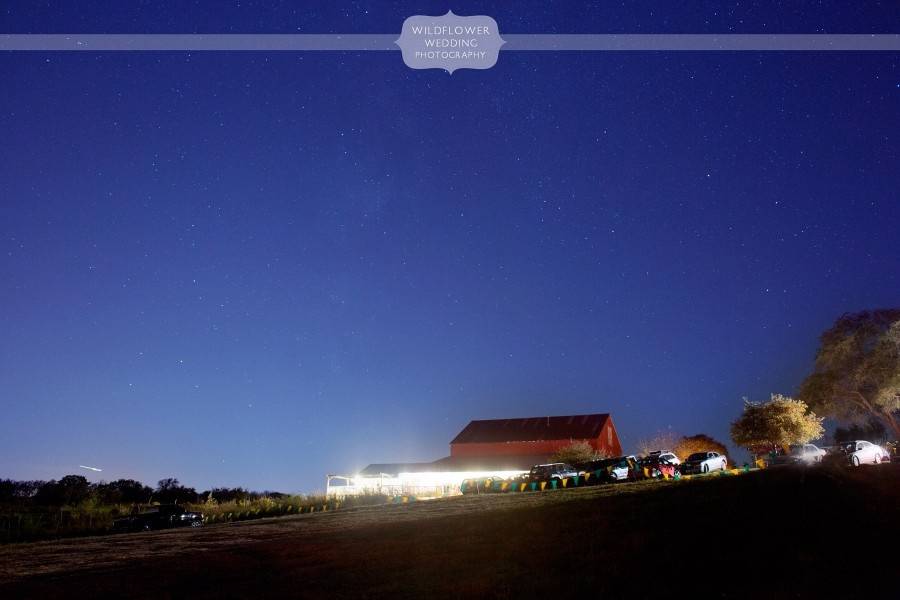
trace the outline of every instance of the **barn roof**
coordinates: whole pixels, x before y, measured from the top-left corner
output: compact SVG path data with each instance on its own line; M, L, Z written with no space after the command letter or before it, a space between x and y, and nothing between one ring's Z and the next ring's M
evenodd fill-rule
M609 417L609 413L599 414L557 416L486 420L473 420L452 440L450 444L479 443L497 443L527 441L537 441L597 438Z

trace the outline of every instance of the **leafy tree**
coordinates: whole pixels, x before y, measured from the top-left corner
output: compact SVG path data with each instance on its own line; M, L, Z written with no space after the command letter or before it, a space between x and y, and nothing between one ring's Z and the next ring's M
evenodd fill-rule
M35 495L35 503L39 505L48 506L76 505L89 498L92 492L92 487L85 477L80 475L66 475L58 481L52 480L43 484L37 491Z
M174 478L166 478L158 482L158 486L155 492L155 498L162 503L177 503L196 502L198 494L194 488L182 486L178 480Z
M605 457L606 455L596 450L588 443L584 441L576 441L557 450L551 457L551 461L556 462L562 462L573 465L590 461Z
M725 445L711 437L705 434L695 434L697 435L682 437L675 445L673 450L677 456L683 460L693 453L711 451L717 452L727 457L728 453ZM728 458L729 464L732 460Z
M18 503L30 500L36 493L46 482L42 481L17 481L9 479L4 479L0 481L0 503Z
M65 505L75 505L89 498L92 492L91 485L85 477L80 475L67 475L60 479L58 484Z
M175 489L182 487L178 479L176 478L166 478L158 481L158 485L155 491L160 492Z
M639 440L636 449L638 454L646 456L651 452L656 451L673 450L681 437L676 433L668 431L661 431L656 433L653 437Z
M58 506L62 504L62 500L58 492L58 484L56 480L52 480L48 481L45 481L37 490L34 497L34 503L41 506Z
M255 499L260 494L247 491L241 487L233 488L219 487L221 488L214 488L203 494L221 503L226 502L242 501L246 500Z
M2 479L0 482L0 503L9 503L19 499L19 482L9 479Z
M153 493L152 489L138 481L130 479L120 479L107 483L101 483L96 486L97 494L101 502L108 504L139 504L149 502L150 498Z
M896 437L900 437L900 328L900 309L886 309L847 314L838 319L834 325L821 336L820 347L816 356L814 372L805 379L801 386L799 396L812 409L820 414L851 422L857 422L873 417L883 421Z
M793 444L804 444L823 435L822 419L809 411L805 402L778 394L773 394L769 402L759 403L745 401L744 412L731 426L731 437L736 444L750 449L754 454L758 454Z

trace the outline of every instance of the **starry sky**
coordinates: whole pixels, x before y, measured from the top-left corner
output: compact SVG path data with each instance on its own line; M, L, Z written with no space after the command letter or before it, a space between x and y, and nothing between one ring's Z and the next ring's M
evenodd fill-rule
M97 465L103 473L81 472L93 480L132 477L151 483L169 475L198 488L223 485L292 491L322 490L326 473L349 473L371 462L429 461L448 455L448 441L471 419L611 411L626 450L658 430L726 436L746 397L763 401L771 392L793 393L811 366L819 334L844 312L890 306L900 300L900 53L650 53L504 52L490 71L413 71L394 52L258 53L8 53L0 54L0 303L0 477L50 479ZM412 14L490 14L505 33L900 33L900 13L892 2L738 3L543 3L270 2L10 3L0 9L1 33L396 33Z

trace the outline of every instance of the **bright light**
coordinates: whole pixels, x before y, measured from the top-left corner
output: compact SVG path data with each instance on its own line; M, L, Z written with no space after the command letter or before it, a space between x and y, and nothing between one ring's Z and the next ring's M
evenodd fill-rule
M494 477L508 479L529 472L525 470L480 470L478 471L441 471L401 472L396 475L382 474L374 476L357 475L351 476L341 476L329 475L326 495L353 495L379 493L390 495L411 495L432 496L455 495L460 493L460 486L465 479L488 479ZM345 480L347 485L331 485L332 478Z

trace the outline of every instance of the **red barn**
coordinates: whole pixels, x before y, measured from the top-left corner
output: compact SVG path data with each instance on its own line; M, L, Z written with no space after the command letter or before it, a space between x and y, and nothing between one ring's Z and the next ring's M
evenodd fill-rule
M592 414L588 415L556 416L471 421L451 442L451 460L465 457L528 456L550 455L575 441L586 441L596 450L612 456L621 456L621 445L611 418L609 414Z
M463 481L470 478L485 478L495 476L507 478L526 473L535 465L546 463L557 450L577 441L587 442L596 450L612 456L621 456L622 450L618 436L609 414L559 416L471 421L451 442L451 455L430 463L372 464L351 476L328 475L326 494L342 496L374 492L392 495L412 495L424 497L434 497L460 493Z

